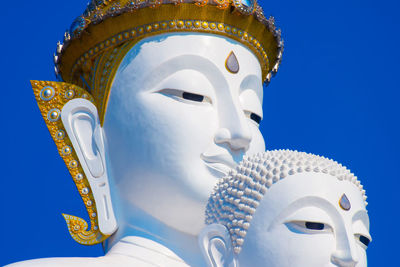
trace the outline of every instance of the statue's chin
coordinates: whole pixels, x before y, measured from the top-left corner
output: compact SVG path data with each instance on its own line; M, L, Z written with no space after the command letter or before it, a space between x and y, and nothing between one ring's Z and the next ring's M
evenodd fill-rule
M209 170L212 174L214 176L218 179L220 179L228 174L231 169L225 165L221 163L206 163L206 165Z
M204 226L204 219L205 209L208 198L207 192L211 191L218 180L218 178L223 176L222 172L208 168L203 164L202 168L198 168L191 176L181 173L180 178L176 175L164 175L160 170L156 172L154 168L152 173L148 171L138 172L132 175L119 176L119 180L115 182L114 199L118 199L118 201L113 201L114 207L117 211L117 219L120 225L132 225L150 232L157 232L152 228L158 228L164 231L177 231L192 235L197 235ZM183 179L183 177L188 177L191 179ZM127 213L131 217L126 217Z

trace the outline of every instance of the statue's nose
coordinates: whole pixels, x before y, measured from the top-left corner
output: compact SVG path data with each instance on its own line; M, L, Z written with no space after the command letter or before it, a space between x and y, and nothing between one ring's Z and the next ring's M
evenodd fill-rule
M332 262L338 266L343 267L355 267L358 262L357 257L353 257L355 256L351 254L346 251L334 251L336 252L332 253L331 258Z
M235 89L229 89L226 83L226 90L220 90L219 99L220 100L217 106L217 110L219 119L219 126L214 137L214 142L217 144L226 144L233 151L237 151L246 152L249 148L252 137L252 133L250 129L249 120L244 111L239 96L235 93Z
M220 128L217 132L214 139L217 144L227 143L232 150L242 150L247 151L249 147L249 145L251 141L251 135L249 132L245 131L235 131L233 132L226 128Z
M239 150L248 151L250 143L252 139L252 135L249 128L248 123L243 111L241 111L242 114L239 113L240 111L236 115L231 117L229 121L224 122L218 130L215 135L214 140L216 144L220 144L225 143L233 150Z
M355 267L359 260L357 247L355 239L353 234L351 233L343 233L337 235L337 240L336 249L331 255L331 261L338 266L343 267Z

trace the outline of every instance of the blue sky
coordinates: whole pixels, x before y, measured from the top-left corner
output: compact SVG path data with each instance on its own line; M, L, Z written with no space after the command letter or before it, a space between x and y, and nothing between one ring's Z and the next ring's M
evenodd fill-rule
M278 24L282 29L286 45L283 61L278 74L265 90L264 107L264 118L261 127L268 149L283 148L295 149L331 157L349 167L359 177L367 191L373 241L368 250L369 266L394 266L397 252L397 223L399 219L398 190L400 183L398 150L400 150L399 101L400 24L398 17L400 2L393 0L373 1L369 0L303 1L292 0L282 1L265 1L261 3L267 16L274 15ZM0 192L0 225L2 232L0 246L0 265L26 259L55 256L97 256L102 254L101 246L87 247L79 245L70 238L61 213L65 212L85 217L85 211L71 178L52 141L38 109L29 83L31 79L54 80L52 57L56 44L75 17L82 13L87 0L56 1L52 0L30 1L22 0L17 3L6 1L2 4L0 50L2 54L1 75L3 96L0 101L1 126L0 137L2 142Z

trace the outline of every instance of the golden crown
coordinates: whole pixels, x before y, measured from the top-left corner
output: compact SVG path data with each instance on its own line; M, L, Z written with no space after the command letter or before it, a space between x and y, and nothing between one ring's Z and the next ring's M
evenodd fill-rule
M146 37L169 32L196 32L218 34L238 41L247 46L258 58L262 69L264 82L269 82L273 74L277 72L283 54L283 44L280 31L275 26L273 17L266 19L261 8L255 0L97 0L92 0L83 14L72 23L70 30L65 33L63 45L59 41L54 59L56 75L63 82L32 81L32 85L39 108L54 141L73 178L89 214L91 227L81 218L64 214L71 235L78 243L88 245L100 243L108 237L99 231L95 200L91 192L90 184L85 176L76 153L60 118L62 109L67 102L76 98L84 98L94 103L98 110L101 124L103 121L109 93L115 73L123 57L136 43Z
M211 33L226 36L241 42L253 51L261 64L264 82L269 82L271 78L277 71L282 58L283 44L280 31L275 26L273 17L266 19L261 8L255 0L112 0L92 0L83 14L72 23L70 30L65 33L64 44L59 43L55 54L56 74L62 81L78 85L92 94L99 112L101 122L103 122L110 87L117 68L125 53L136 43L146 37L168 32L200 32Z

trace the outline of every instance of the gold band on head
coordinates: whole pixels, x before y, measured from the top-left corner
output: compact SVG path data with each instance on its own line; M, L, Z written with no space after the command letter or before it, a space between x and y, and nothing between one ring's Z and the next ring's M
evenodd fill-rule
M195 32L216 34L228 37L242 43L252 51L258 57L261 67L264 81L269 82L272 76L277 70L282 57L283 45L280 36L280 31L275 28L273 18L265 19L262 11L255 1L248 1L254 5L247 9L241 9L240 1L217 0L209 1L184 0L180 1L147 1L107 0L98 4L90 3L85 13L74 22L67 34L63 45L59 44L56 57L56 72L63 81L77 85L85 89L93 95L100 117L100 122L103 123L107 104L109 91L116 71L124 55L128 52L127 47L131 48L135 44L144 38L165 33L178 32Z

